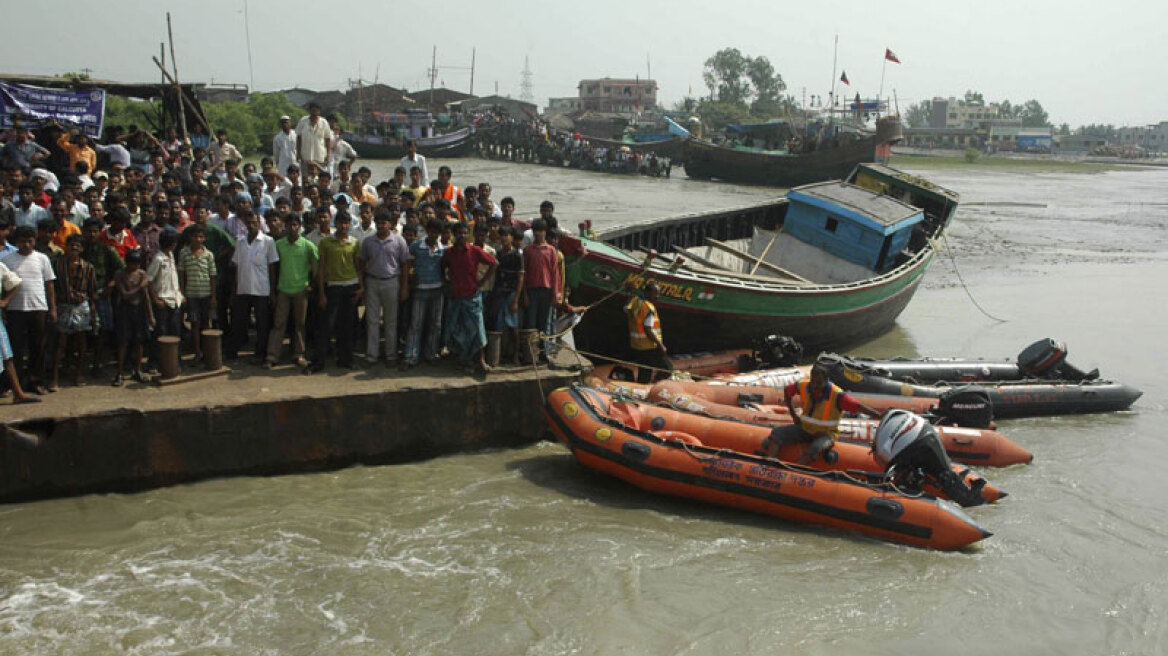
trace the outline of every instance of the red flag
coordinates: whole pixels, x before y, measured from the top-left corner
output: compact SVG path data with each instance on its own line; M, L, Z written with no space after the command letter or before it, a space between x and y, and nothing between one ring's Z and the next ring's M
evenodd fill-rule
M842 71L842 75L841 76L840 81L846 85L850 86L850 83L846 74L846 71Z
M890 49L886 48L885 59L894 63L900 64L901 63L895 54Z

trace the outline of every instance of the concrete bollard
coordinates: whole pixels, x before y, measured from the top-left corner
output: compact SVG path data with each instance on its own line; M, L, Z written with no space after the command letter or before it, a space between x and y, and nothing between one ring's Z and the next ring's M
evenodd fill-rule
M488 365L492 367L498 366L500 359L503 333L496 331L487 331L486 361Z
M210 329L202 332L202 347L206 369L213 371L220 369L223 365L222 352L222 343L223 331L215 329Z
M180 338L176 336L160 336L157 340L158 344L159 362L159 368L162 380L169 380L175 378L179 375L180 371L179 352Z

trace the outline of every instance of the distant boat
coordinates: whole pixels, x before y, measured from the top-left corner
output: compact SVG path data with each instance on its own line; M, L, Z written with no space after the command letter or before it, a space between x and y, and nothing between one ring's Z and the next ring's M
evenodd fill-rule
M418 152L426 157L445 158L467 157L473 154L474 144L474 128L467 127L456 131L435 136L415 139ZM399 159L407 154L406 140L370 134L347 134L346 138L361 158L372 159Z
M846 180L805 185L767 203L728 210L712 211L613 228L594 238L561 238L574 305L586 305L616 294L587 312L575 332L576 343L583 349L610 355L627 351L628 334L621 290L642 288L650 280L657 282L661 293L657 302L667 348L674 354L750 347L754 340L776 333L792 337L810 349L839 348L885 333L911 299L935 253L930 240L940 237L957 209L959 195L926 181L883 165L862 164ZM651 248L659 253L648 265L644 263Z
M719 179L729 182L775 186L787 188L827 180L844 178L860 163L886 162L893 144L903 139L903 129L897 117L886 117L878 120L875 131L841 131L830 137L810 143L802 142L798 151L753 149L741 147L728 147L693 138L686 140L683 157L687 177L698 179Z
M675 161L682 159L685 147L686 138L679 136L671 136L660 139L647 141L638 141L634 139L617 140L586 136L585 138L592 146L602 146L615 149L626 148L632 152L640 153L645 155L654 154L658 157L665 157Z

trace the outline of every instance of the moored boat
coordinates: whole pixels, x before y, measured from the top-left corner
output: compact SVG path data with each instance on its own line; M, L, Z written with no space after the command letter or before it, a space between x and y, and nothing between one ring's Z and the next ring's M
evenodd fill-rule
M786 425L793 422L785 407L780 405L729 405L708 400L702 396L703 388L676 381L662 381L652 386L644 397L647 401L665 405L680 410L716 418L724 418L769 426ZM1006 466L1031 463L1034 455L996 430L939 425L935 428L948 456L956 462L988 466ZM845 443L869 445L874 443L879 421L871 419L841 417L837 441Z
M960 384L961 388L944 382L920 385L879 375L869 368L861 366L853 366L854 362L848 358L832 354L820 355L819 362L827 366L829 379L850 393L937 401L960 389L986 396L994 418L1001 419L1040 416L1105 412L1126 410L1142 396L1142 391L1117 382L1094 379L1073 381L1032 379L1001 381L978 381L973 385Z
M822 525L916 546L947 550L960 549L990 536L989 532L952 503L926 495L906 495L891 487L861 480L844 472L813 470L732 450L707 446L692 436L660 436L641 426L631 413L621 416L618 408L610 408L603 393L577 386L556 390L549 395L544 409L554 434L569 447L580 464L615 477L646 490L771 515L791 521Z
M728 147L694 138L686 140L683 157L688 177L699 179L719 179L730 182L789 187L844 177L860 163L886 162L892 145L903 138L903 129L897 117L887 117L879 120L874 131L842 131L792 149L774 151Z
M851 344L886 332L911 299L933 257L930 240L940 237L957 208L958 196L927 181L881 165L862 165L844 182L823 183L796 190L773 201L749 207L698 214L613 228L594 238L560 239L568 262L568 280L575 305L587 305L629 288L639 289L652 279L662 292L657 302L666 345L672 353L741 348L766 335L779 333L794 338L811 350ZM601 303L588 312L574 336L584 350L611 355L627 350L627 328L621 302Z
M473 154L475 139L473 128L467 127L452 132L430 137L422 137L415 139L418 152L424 156L438 158L451 158L466 157ZM407 154L406 140L371 134L347 134L346 138L361 157L371 159L399 159Z

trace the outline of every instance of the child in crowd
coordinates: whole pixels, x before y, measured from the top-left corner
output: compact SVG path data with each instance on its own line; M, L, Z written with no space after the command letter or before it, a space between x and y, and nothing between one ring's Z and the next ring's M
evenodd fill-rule
M140 251L134 250L127 254L125 268L118 270L114 277L118 298L115 323L117 327L118 338L117 355L117 372L112 382L115 387L122 386L124 382L125 358L127 350L131 350L133 370L132 376L135 381L145 384L146 380L141 368L144 343L148 338L152 317L148 300L149 276L141 269L142 259Z

